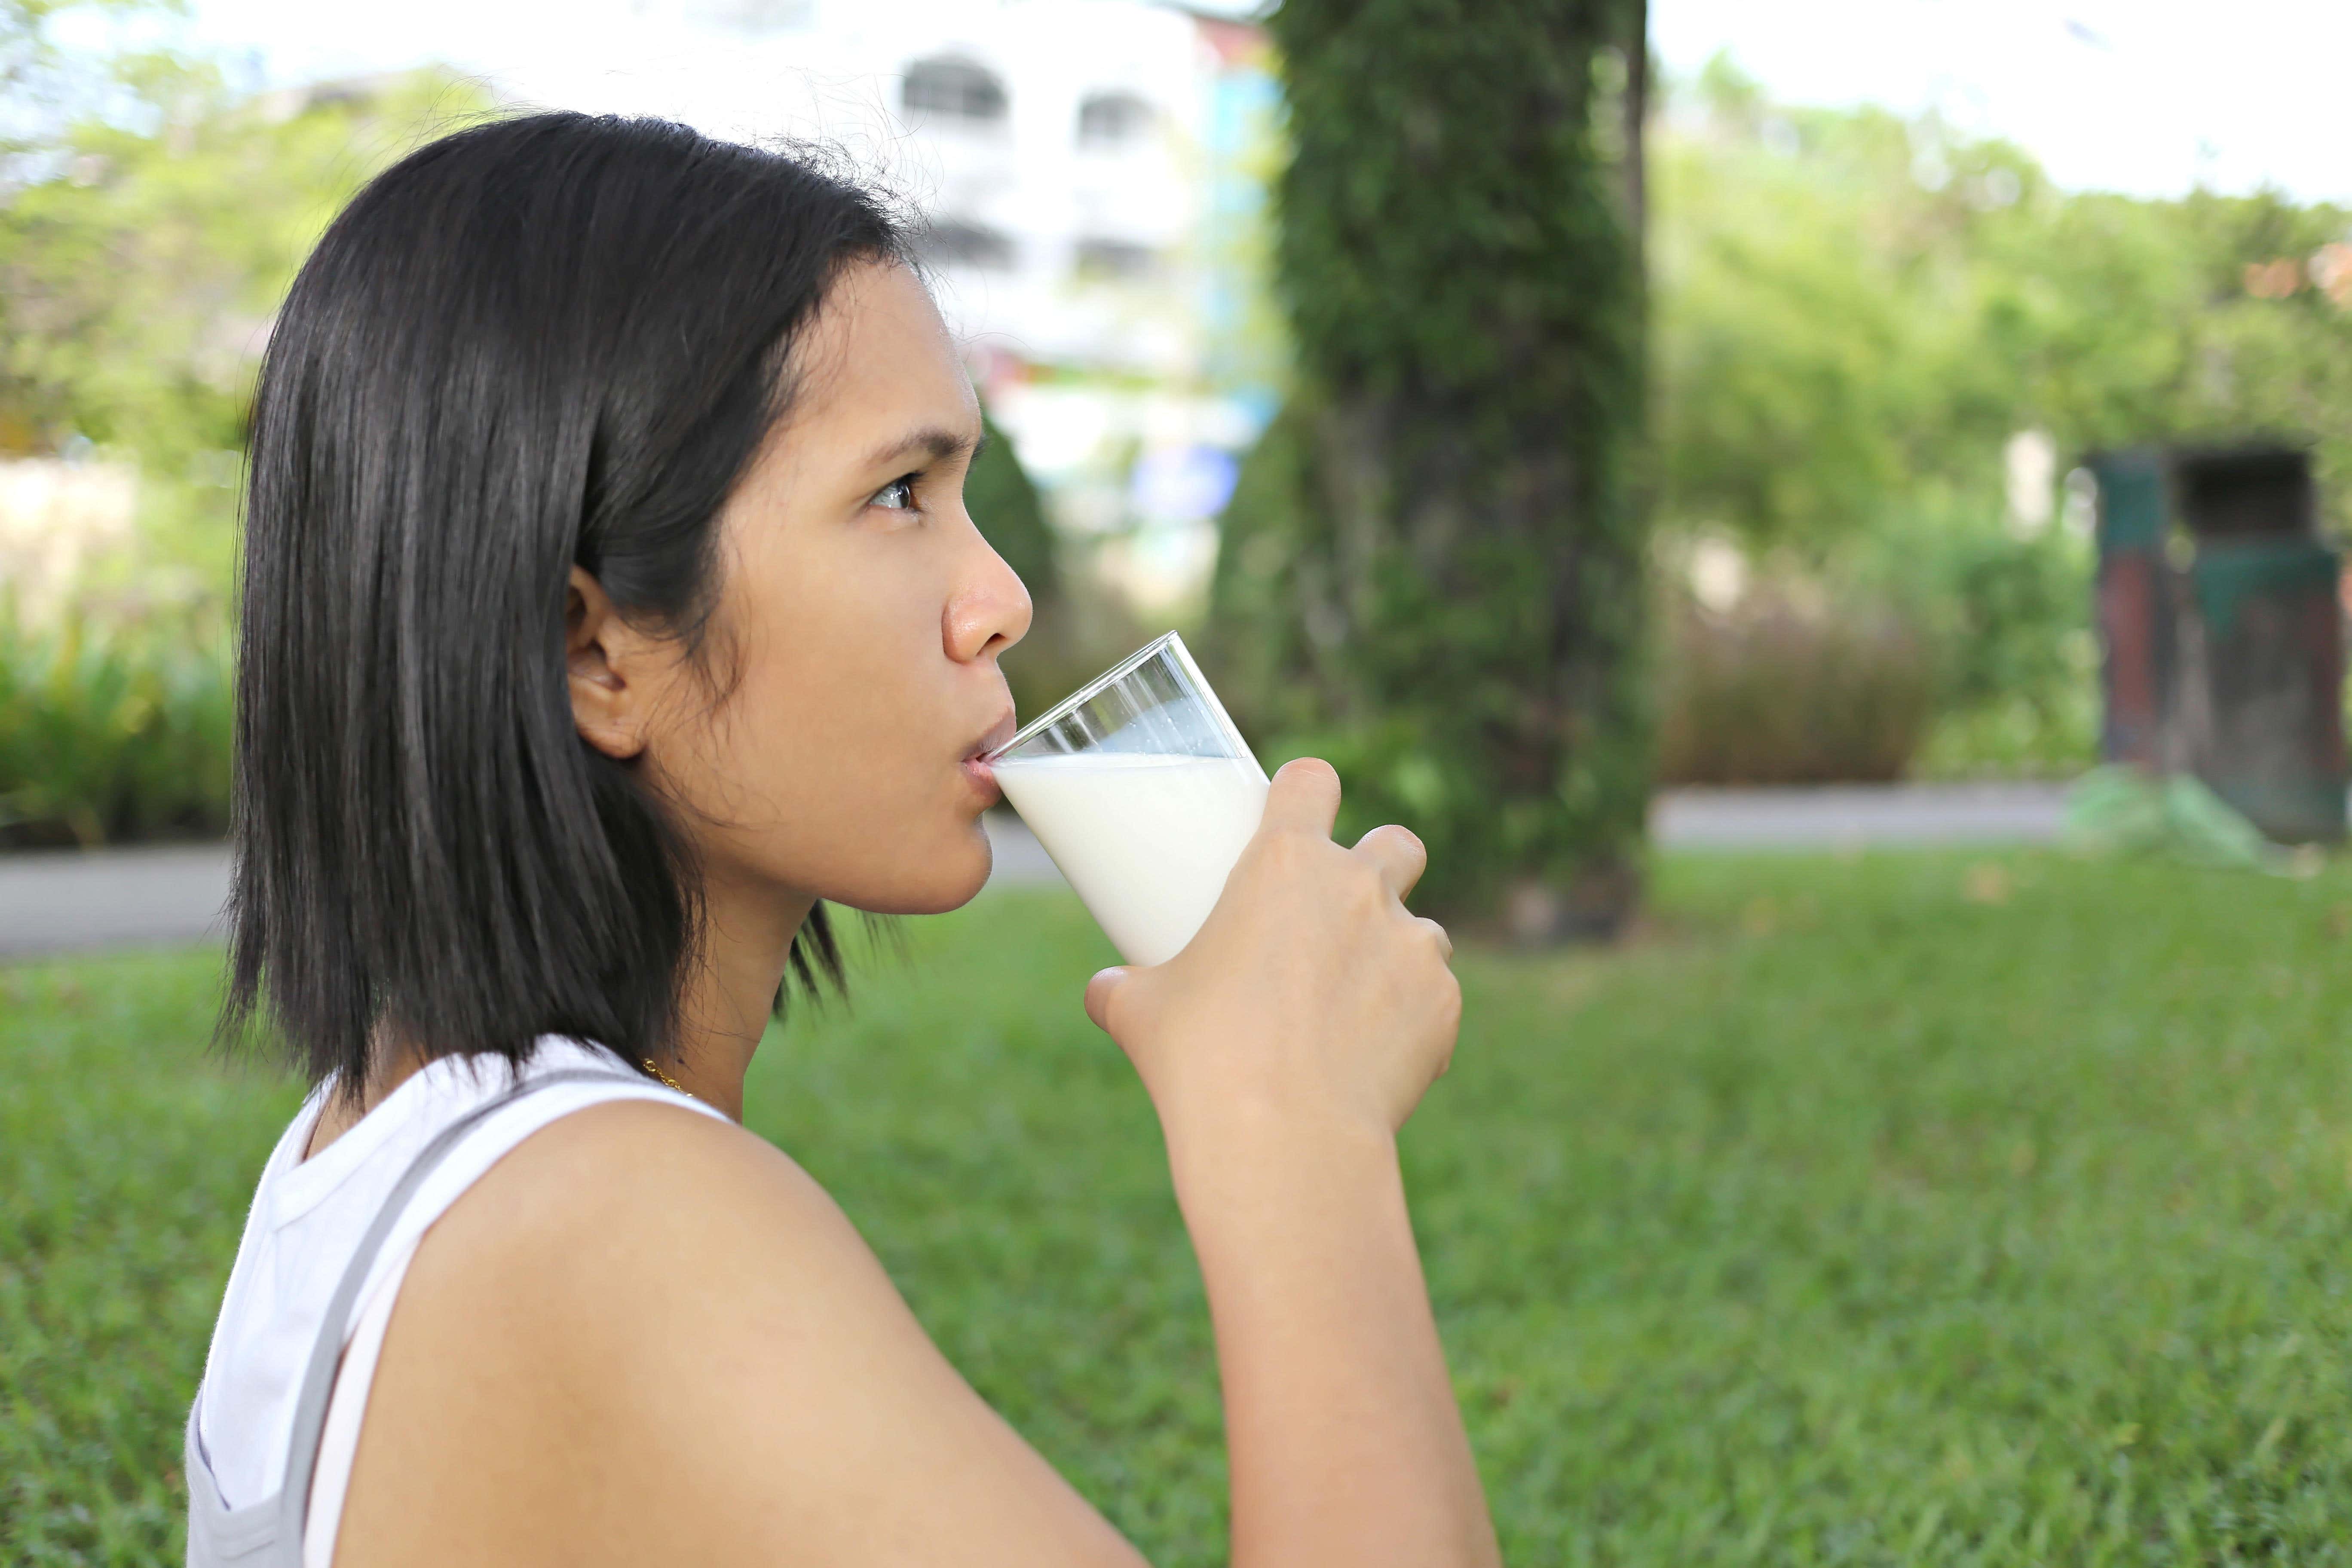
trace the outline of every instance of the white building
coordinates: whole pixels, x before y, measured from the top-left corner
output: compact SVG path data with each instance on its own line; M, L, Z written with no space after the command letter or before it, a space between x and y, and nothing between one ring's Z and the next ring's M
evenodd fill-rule
M1231 231L1255 221L1258 198L1245 160L1270 127L1274 91L1255 30L1192 9L1144 0L636 0L631 26L643 46L625 66L552 66L500 73L499 86L529 102L672 116L726 137L806 139L840 150L924 217L922 253L993 411L1047 490L1065 531L1123 535L1098 562L1146 603L1196 588L1214 549L1208 518L1222 502L1233 460L1267 414L1273 388L1234 374L1218 338L1244 329L1231 300L1256 287Z
M925 249L940 271L944 301L969 337L1034 362L1191 380L1201 368L1198 321L1192 307L1198 258L1189 247L1204 212L1201 123L1208 99L1201 41L1192 18L1150 5L1087 0L1025 0L1016 4L944 7L890 73L907 137L899 145L898 168L933 220Z
M1179 377L1199 374L1202 353L1193 299L1202 260L1199 242L1219 159L1219 94L1231 77L1257 75L1252 29L1151 0L635 0L633 30L643 45L625 64L554 64L500 72L500 87L525 100L588 109L663 113L733 138L803 138L840 148L934 220L929 247L963 331L1045 363Z

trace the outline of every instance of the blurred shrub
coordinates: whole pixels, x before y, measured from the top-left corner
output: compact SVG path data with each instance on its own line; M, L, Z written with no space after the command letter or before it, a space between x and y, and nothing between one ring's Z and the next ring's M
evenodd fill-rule
M226 631L216 614L186 609L103 621L75 614L50 629L30 631L0 616L0 847L97 844L139 838L220 835L227 826L231 769L231 687Z
M964 506L983 536L1024 583L1034 603L1043 605L1060 596L1060 578L1055 540L1035 486L1020 461L1011 437L983 411L984 442L965 477Z
M1912 776L1944 779L1995 777L2071 777L2096 763L2098 709L2095 642L2090 621L2092 568L2086 547L2055 533L2027 540L1984 532L1950 539L1930 555L1932 575L1915 594L1914 617L1936 637L1939 693L1937 722L1910 767Z
M2046 701L2016 696L1939 715L1907 771L1910 777L1922 780L2063 779L2075 776L2097 763L2099 695L2088 673L2078 685Z
M1029 633L1002 661L1022 720L1034 717L1147 640L1149 634L1125 604L1087 570L1083 554L1074 563L1066 560L1063 543L1055 533L1039 491L1021 462L1011 437L982 412L987 441L971 467L964 486L965 507L983 536L1022 579L1031 596L1034 615Z
M1926 579L1914 593L1928 602L1916 606L1938 622L1943 703L1958 712L2018 698L2052 700L2082 674L2070 660L2069 634L2089 628L2091 563L2085 552L2054 533L2022 540L1987 529L1932 542L1925 552Z
M1932 654L1916 629L1889 607L1825 602L1807 604L1786 593L1759 593L1721 615L1685 603L1669 613L1662 677L1659 778L1664 784L1782 784L1895 779L1903 774L1935 715L1937 684Z
M1874 559L1852 574L1858 584L1896 605L1931 649L1937 676L1936 721L1907 771L1913 777L2070 777L2095 762L2097 695L2095 644L2090 620L2092 564L2088 544L2054 530L2021 539L1987 517L1974 520L1915 520L1906 528L1882 530L1873 544Z

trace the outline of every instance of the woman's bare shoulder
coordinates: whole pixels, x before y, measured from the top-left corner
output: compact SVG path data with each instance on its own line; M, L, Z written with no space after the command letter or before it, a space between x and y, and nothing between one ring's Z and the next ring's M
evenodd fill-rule
M534 1258L534 1274L551 1270L572 1287L600 1290L663 1289L673 1275L642 1268L647 1260L675 1265L715 1246L732 1257L747 1249L779 1259L812 1245L829 1247L855 1238L855 1231L825 1191L790 1155L738 1125L681 1105L653 1100L623 1100L597 1104L560 1118L521 1142L477 1183L443 1222L485 1247L484 1262L512 1261L520 1251Z
M573 1112L524 1141L453 1205L419 1248L388 1331L352 1482L338 1563L361 1567L457 1561L866 1563L961 1562L1137 1563L1131 1549L980 1400L932 1345L857 1230L808 1173L770 1143L731 1124L660 1101L617 1101Z
M916 1359L937 1356L877 1258L828 1193L785 1152L737 1125L680 1106L642 1100L607 1102L566 1115L518 1145L451 1209L415 1263L422 1288L491 1308L488 1320L548 1352L547 1373L583 1384L566 1397L601 1401L633 1397L646 1373L667 1381L664 1409L675 1409L679 1391L722 1384L741 1369L723 1364L746 1354L773 1356L772 1336L789 1326L788 1345L847 1334ZM481 1349L504 1353L511 1344L496 1341Z

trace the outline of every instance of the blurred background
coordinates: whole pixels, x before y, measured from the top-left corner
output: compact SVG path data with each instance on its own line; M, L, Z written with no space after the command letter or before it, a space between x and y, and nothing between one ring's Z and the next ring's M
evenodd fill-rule
M2352 181L2342 94L2352 12L2336 3L1959 0L417 0L391 10L284 0L0 0L0 1544L28 1562L148 1562L177 1551L172 1444L254 1169L294 1097L274 1079L254 1109L203 1055L217 948L114 949L202 935L224 886L238 492L247 400L278 301L322 225L373 172L440 132L529 107L667 115L723 136L820 143L900 203L996 432L967 499L1041 612L1006 667L1025 715L1162 629L1181 628L1267 763L1312 750L1341 763L1352 826L1402 818L1436 851L1423 901L1469 935L1465 1063L1412 1135L1434 1289L1517 1561L2328 1561L2352 1522L2352 1281L2344 1264L2352 1084L2339 1060L2352 875L2328 853L2345 836L2342 535L2352 519ZM1165 1562L1207 1561L1217 1512L1214 1394L1190 1268L1128 1086L1080 1021L1037 1011L1108 951L1008 820L988 917L927 922L854 1014L795 1017L754 1121L842 1194L959 1363ZM906 1039L988 1116L891 1108ZM1037 1167L1034 1147L1064 1149L1094 1184Z
M1399 810L1430 805L1441 763L1332 733L1346 700L1322 680L1302 708L1296 628L1315 620L1283 569L1288 497L1276 479L1235 489L1253 451L1276 474L1292 442L1260 438L1302 386L1291 300L1318 293L1315 254L1282 252L1279 195L1291 134L1276 42L1252 7L1110 0L833 5L832 0L602 0L553 13L528 0L409 5L394 16L257 0L10 0L4 15L7 197L0 227L0 845L84 847L222 831L226 784L224 665L244 408L276 301L319 226L370 173L436 131L524 105L669 114L723 135L817 140L889 187L924 224L923 252L1003 444L972 508L1040 599L1039 634L1007 663L1026 711L1157 629L1192 630L1262 750L1335 743ZM2328 6L2269 0L2263 24L2215 31L2186 7L1811 4L1769 20L1735 5L1667 0L1653 8L1633 141L1593 144L1642 168L1644 287L1595 314L1636 324L1635 358L1582 384L1633 416L1600 437L1622 468L1643 615L1601 662L1643 668L1639 695L1600 728L1640 735L1601 821L1569 832L1570 863L1639 835L1637 795L1671 785L2074 778L2101 756L2093 453L2168 442L2300 444L2313 461L2319 532L2338 528L2352 392L2352 190L2319 71L2352 26ZM1329 386L1326 326L1309 325L1305 383ZM1336 639L1350 660L1395 637L1370 621ZM1612 37L1593 57L1622 83L1640 44Z

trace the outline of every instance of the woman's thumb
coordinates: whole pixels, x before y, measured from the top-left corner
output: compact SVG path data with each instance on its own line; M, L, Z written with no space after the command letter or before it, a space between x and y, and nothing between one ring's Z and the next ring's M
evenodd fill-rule
M1107 1032L1110 1031L1109 1015L1113 993L1129 980L1130 971L1127 968L1115 966L1101 970L1091 978L1085 994L1085 1006L1088 1016L1097 1025Z

